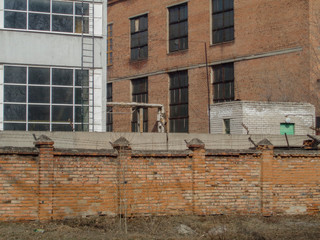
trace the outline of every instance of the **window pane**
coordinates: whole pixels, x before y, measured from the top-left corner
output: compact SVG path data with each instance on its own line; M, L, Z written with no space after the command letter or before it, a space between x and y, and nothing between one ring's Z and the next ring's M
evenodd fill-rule
M224 27L226 27L233 26L234 24L234 20L233 11L228 11L230 12L225 12L223 18L224 16Z
M140 19L139 24L139 30L142 31L147 30L148 26L148 19L147 15L143 16L139 18Z
M26 83L26 67L21 67L5 66L4 69L4 82L7 83Z
M5 0L4 3L4 9L23 10L26 10L26 0Z
M235 0L224 0L224 10L228 10L233 9L234 1Z
M218 12L223 10L223 0L213 0L213 12Z
M50 88L48 87L33 86L29 86L29 92L28 96L30 104L31 103L49 103L50 101Z
M50 125L48 124L28 124L28 130L31 131L50 131Z
M73 70L71 69L59 69L56 68L52 69L52 84L55 85L65 85L72 86L73 84Z
M81 123L83 118L83 122L85 123L88 123L89 119L89 107L75 107L75 122Z
M24 123L4 123L4 130L9 130L24 131L26 130L26 124Z
M73 88L55 87L53 87L52 90L52 103L68 104L72 104L73 102Z
M87 70L82 70L84 71L78 70L76 70L76 86L89 86L89 71Z
M176 7L171 7L173 8L169 8L169 23L177 22L179 18L178 12L179 14L179 9Z
M41 68L29 67L29 84L34 84L49 85L50 83L50 69L48 68Z
M73 14L73 3L71 2L54 1L53 1L52 4L52 12L55 13L72 14Z
M176 38L180 35L179 33L179 29L180 23L175 23L177 24L171 24L169 27L169 38L172 39Z
M78 15L82 15L82 3L76 3L75 8L75 14ZM84 3L83 6L83 15L88 16L89 14L89 5L88 3Z
M29 29L36 30L45 30L49 31L50 29L50 15L46 14L41 14L29 13Z
M89 104L89 89L87 88L80 89L82 88L76 88L75 91L75 104L85 104L85 105Z
M26 13L16 12L11 12L5 11L4 18L4 27L7 28L22 29L26 29Z
M214 30L219 29L223 27L223 18L224 14L222 13L217 14L213 15L213 28Z
M52 127L52 131L73 131L72 126L71 124L53 124Z
M8 104L4 104L4 121L26 121L26 105L20 105Z
M63 32L73 32L73 17L71 16L53 15L52 16L52 31Z
M180 21L185 20L188 18L188 9L186 4L185 4L181 6L180 9Z
M25 103L26 101L26 86L15 86L5 85L4 88L4 101L7 102L20 102Z
M75 32L78 33L82 33L82 17L75 17ZM83 20L84 25L83 29L83 33L89 33L89 19L88 17L84 17Z
M45 106L29 105L28 108L28 117L29 121L37 121L41 122L46 121L44 122L49 122L50 118L50 106Z
M225 41L229 41L234 39L234 29L233 27L231 28L225 29Z
M229 81L234 79L234 69L233 64L227 64L224 66L225 80L225 81Z
M50 12L50 0L29 0L29 11L46 12Z
M140 59L144 59L148 57L148 46L145 46L141 48L139 53L139 57Z
M171 52L179 50L179 39L174 39L176 40L170 40L169 43L169 51Z
M223 36L224 30L216 30L218 31L214 31L213 34L213 41L214 43L218 43L223 42Z
M52 106L52 121L57 122L68 122L73 121L73 107L71 106Z
M131 49L131 59L133 60L137 60L139 57L139 49L137 48L133 48L135 49Z
M88 132L89 130L89 126L86 124L79 124L75 125L75 131L84 131Z

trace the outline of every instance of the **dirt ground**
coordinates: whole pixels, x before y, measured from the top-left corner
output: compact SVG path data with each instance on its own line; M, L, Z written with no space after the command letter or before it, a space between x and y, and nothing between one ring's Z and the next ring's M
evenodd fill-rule
M0 239L7 240L35 240L39 239L48 240L83 240L88 239L101 240L111 239L109 240L166 239L176 240L189 239L219 240L232 239L259 240L275 239L288 240L304 239L303 240L320 240L320 215L314 216L278 216L271 217L249 216L188 216L144 217L130 218L125 222L122 217L120 224L120 218L100 217L94 217L59 221L55 221L48 223L30 222L16 223L10 223L4 222L0 223ZM124 232L127 227L127 233Z

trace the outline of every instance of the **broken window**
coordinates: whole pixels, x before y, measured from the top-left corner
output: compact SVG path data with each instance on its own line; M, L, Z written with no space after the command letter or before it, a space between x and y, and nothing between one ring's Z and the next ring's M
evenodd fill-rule
M226 63L228 64L217 65L213 67L214 74L213 85L214 93L213 98L214 102L219 102L230 101L234 100L234 64L232 63Z
M146 59L148 56L148 15L145 15L137 17L131 19L130 21L131 25L131 60L137 60Z
M230 41L234 39L234 0L212 0L212 40L213 44L223 42Z
M107 109L107 117L106 121L107 119L106 131L108 132L112 132L113 130L113 112L112 114L113 108L110 106L108 106ZM112 90L112 83L108 83L107 86L107 102L111 102L113 101Z
M188 49L188 12L187 3L186 3L171 7L167 10L169 10L169 52L172 52L185 49Z
M30 67L4 66L4 130L19 130L48 131L63 130L72 131L73 127L78 130L88 129L89 109L89 89L88 70L83 71L82 75L80 70L52 68ZM78 80L80 74L83 80ZM76 83L82 83L83 85L78 86ZM75 80L73 76L77 76Z
M169 119L170 123L170 132L188 132L188 122L189 118L188 113L188 71L178 71L180 72L171 73L169 74L170 78L170 115Z
M143 103L148 103L148 79L146 78L142 78L138 79L132 80L132 102ZM132 124L132 132L136 132L140 131L140 118L139 120L140 115L139 114L140 108L137 107L132 109L133 112L131 126ZM148 132L148 110L147 108L143 108L143 132Z
M4 15L4 28L22 29L42 31L69 32L72 33L89 33L89 3L71 2L48 0L4 0L4 6L5 10Z

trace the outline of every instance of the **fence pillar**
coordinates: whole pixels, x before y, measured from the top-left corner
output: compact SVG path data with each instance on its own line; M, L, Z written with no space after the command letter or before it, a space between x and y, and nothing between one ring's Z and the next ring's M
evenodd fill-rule
M122 216L127 217L128 211L128 205L129 207L128 198L127 188L128 180L128 166L129 162L131 159L132 152L129 141L125 138L121 137L113 143L111 143L113 147L118 153L118 157L117 178L117 184L118 210L118 214Z
M38 221L45 221L53 219L53 204L54 190L53 192L54 184L54 154L53 156L54 146L53 148L54 143L51 139L44 135L41 135L34 143L35 147L39 149L38 162Z
M193 139L189 142L187 142L187 146L192 152L191 156L192 158L192 190L193 194L192 198L193 202L193 213L195 214L202 215L206 214L205 205L206 204L202 202L205 200L206 191L206 187L205 185L206 177L205 173L206 171L206 159L205 155L206 151L205 148L205 144L200 140L196 138L194 139Z
M261 165L260 186L261 190L260 194L261 208L261 214L264 216L271 216L273 212L273 184L274 186L273 177L273 171L274 151L274 147L270 141L266 139L263 140L257 144L258 146L257 148L262 151L261 158Z

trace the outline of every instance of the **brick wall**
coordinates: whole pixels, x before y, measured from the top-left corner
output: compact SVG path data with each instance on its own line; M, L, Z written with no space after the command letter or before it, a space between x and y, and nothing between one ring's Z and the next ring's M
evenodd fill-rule
M120 214L130 216L150 214L158 215L187 214L260 214L264 215L281 214L314 214L320 211L320 155L318 151L310 150L275 150L271 143L262 142L257 150L209 150L199 139L194 139L187 143L188 150L176 151L148 151L131 149L129 141L122 137L113 143L113 150L54 149L54 143L49 138L42 136L35 143L35 148L0 148L0 221L7 221L60 219L80 216L101 215L115 215Z

